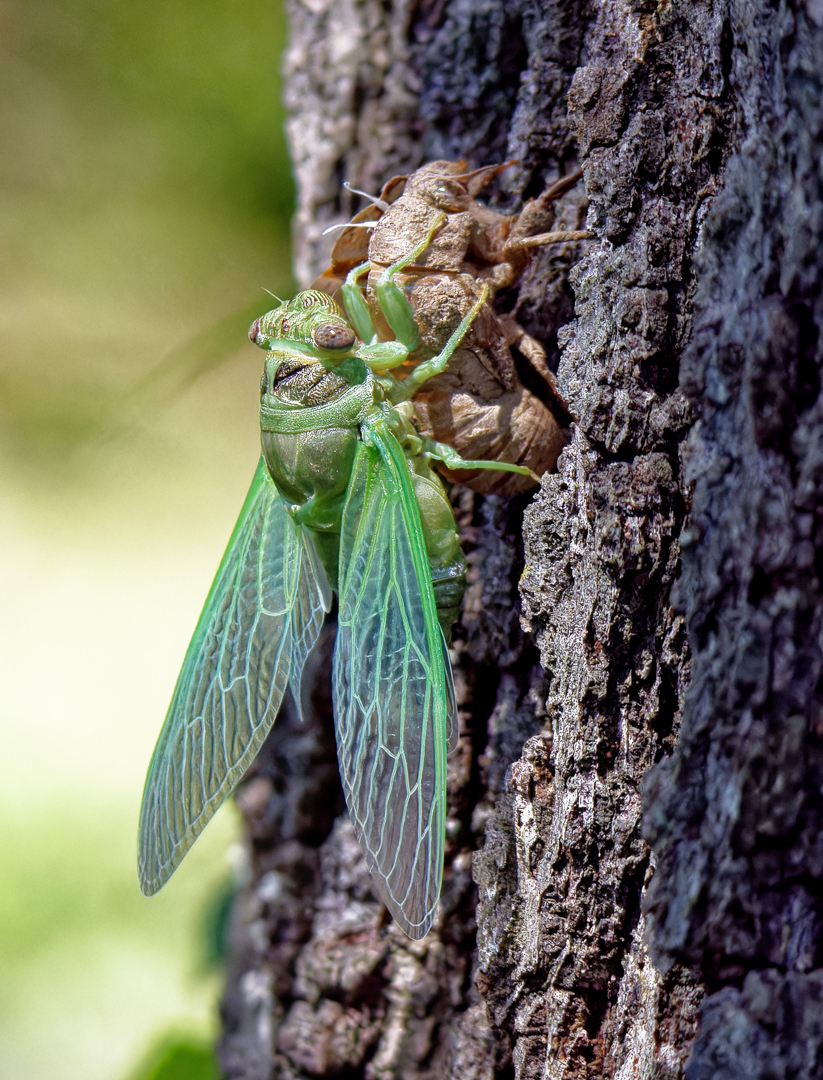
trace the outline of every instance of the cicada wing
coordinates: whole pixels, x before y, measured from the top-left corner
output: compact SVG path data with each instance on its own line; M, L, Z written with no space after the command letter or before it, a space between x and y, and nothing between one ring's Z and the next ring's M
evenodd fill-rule
M250 489L192 637L148 771L140 816L138 862L141 887L146 896L156 892L166 881L249 766L275 720L294 664L304 660L319 632L331 595L325 573L304 530L295 524L261 459Z
M447 699L446 716L446 729L447 755L450 756L457 751L459 744L459 719L452 668L445 637L441 631L441 640L444 668L446 675L446 695Z
M317 640L326 615L331 609L333 596L326 573L310 535L306 529L298 529L301 534L302 560L295 602L292 609L292 641L291 654L292 658L289 685L299 717L303 720L302 705L302 679L306 661Z
M447 723L450 701L448 656L438 621L417 505L402 449L391 434L370 432L375 445L359 444L342 520L338 628L334 659L333 685L339 765L348 808L378 890L395 920L410 938L422 938L431 928L442 880L446 802Z

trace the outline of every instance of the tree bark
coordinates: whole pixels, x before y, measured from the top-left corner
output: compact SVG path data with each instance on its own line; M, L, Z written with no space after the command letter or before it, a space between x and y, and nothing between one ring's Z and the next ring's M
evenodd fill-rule
M299 200L295 229L296 267L303 287L325 266L323 228L358 209L341 182L369 191L429 160L466 158L471 167L517 157L516 179L499 184L495 204L513 210L580 164L585 180L557 205L557 227L578 228L585 212L597 241L540 252L505 305L545 345L572 418L570 442L536 496L509 500L454 490L472 576L453 652L462 730L460 753L450 763L450 814L442 916L425 940L412 944L384 917L343 808L336 770L328 684L331 626L316 653L313 710L302 726L286 708L237 798L249 826L249 879L235 906L221 1058L226 1077L260 1080L342 1075L353 1078L778 1078L823 1076L823 847L820 551L823 421L819 382L823 263L823 4L757 0L601 0L291 0L286 94Z

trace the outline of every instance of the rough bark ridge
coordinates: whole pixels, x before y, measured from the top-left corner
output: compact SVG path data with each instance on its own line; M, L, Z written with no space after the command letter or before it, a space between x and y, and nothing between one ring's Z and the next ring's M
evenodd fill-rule
M823 410L819 392L823 314L823 7L746 2L728 5L727 33L734 46L726 61L737 104L739 129L723 186L703 227L692 343L684 360L683 384L701 412L687 449L687 475L694 487L692 517L686 535L679 598L686 611L693 653L692 676L678 750L649 777L647 820L659 863L647 898L653 953L664 967L676 960L700 968L711 992L702 1007L703 1025L688 1068L688 1077L818 1077L823 1074L823 959L820 942L823 925L823 698L821 688L821 485L823 481Z
M723 22L708 5L681 3L657 10L603 3L587 36L588 62L576 72L568 99L570 120L580 148L590 203L589 222L605 242L573 268L576 319L562 329L558 386L577 422L573 440L525 517L526 569L521 587L526 621L537 637L544 667L551 675L548 731L530 742L514 770L510 801L502 800L476 864L480 887L480 963L488 979L487 1000L496 1023L514 1032L516 1073L523 1076L678 1076L689 1049L701 987L677 962L663 978L649 959L639 901L651 868L648 849L641 836L640 782L649 767L672 748L689 670L684 619L671 610L669 594L677 569L678 537L685 511L678 450L690 420L690 408L678 389L678 363L689 328L692 256L702 215L715 189L734 120L724 63Z
M819 672L818 587L814 559L822 463L816 375L820 261L820 0L809 0L809 17L755 0L602 1L500 0L291 0L287 98L298 186L297 267L302 285L322 270L329 247L319 233L357 208L342 179L366 191L431 159L467 157L472 167L513 156L523 164L495 199L511 209L581 162L595 245L542 251L505 305L547 348L574 421L571 443L533 501L461 495L458 510L473 575L453 653L463 738L450 767L450 814L442 918L423 942L411 943L384 919L340 802L331 731L326 653L318 649L316 689L306 727L282 716L239 798L251 835L250 878L236 905L221 1057L227 1077L259 1080L341 1075L353 1078L631 1077L820 1076L819 877L819 719L813 708ZM558 226L577 228L585 192L578 188L558 206ZM518 622L517 583L522 569L523 619L539 645L542 670ZM651 769L646 817L659 866L641 832L641 784ZM689 680L689 642L695 659L682 743L671 761ZM694 1040L704 982L709 985L701 1034ZM682 535L689 557L675 595ZM686 521L694 481L694 521ZM698 414L698 436L684 442Z

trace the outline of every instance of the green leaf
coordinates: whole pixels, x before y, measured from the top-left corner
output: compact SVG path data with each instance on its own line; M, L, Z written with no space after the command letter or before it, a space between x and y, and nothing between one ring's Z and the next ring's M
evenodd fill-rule
M211 1047L193 1039L166 1040L149 1055L146 1063L130 1076L129 1080L221 1080L221 1075L214 1052Z

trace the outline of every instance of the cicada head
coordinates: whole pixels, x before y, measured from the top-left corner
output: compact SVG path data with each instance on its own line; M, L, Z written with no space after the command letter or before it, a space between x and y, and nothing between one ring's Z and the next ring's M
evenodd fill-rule
M333 299L326 293L309 289L255 320L249 330L249 338L267 352L260 393L294 405L318 405L332 400L355 383L362 382L366 372L365 365L354 356L360 341Z
M349 356L358 344L357 336L332 297L325 293L307 289L254 321L249 330L249 338L260 347L269 350L276 349L279 342L292 343L317 352L317 360L328 362L328 366L336 366L343 359Z

